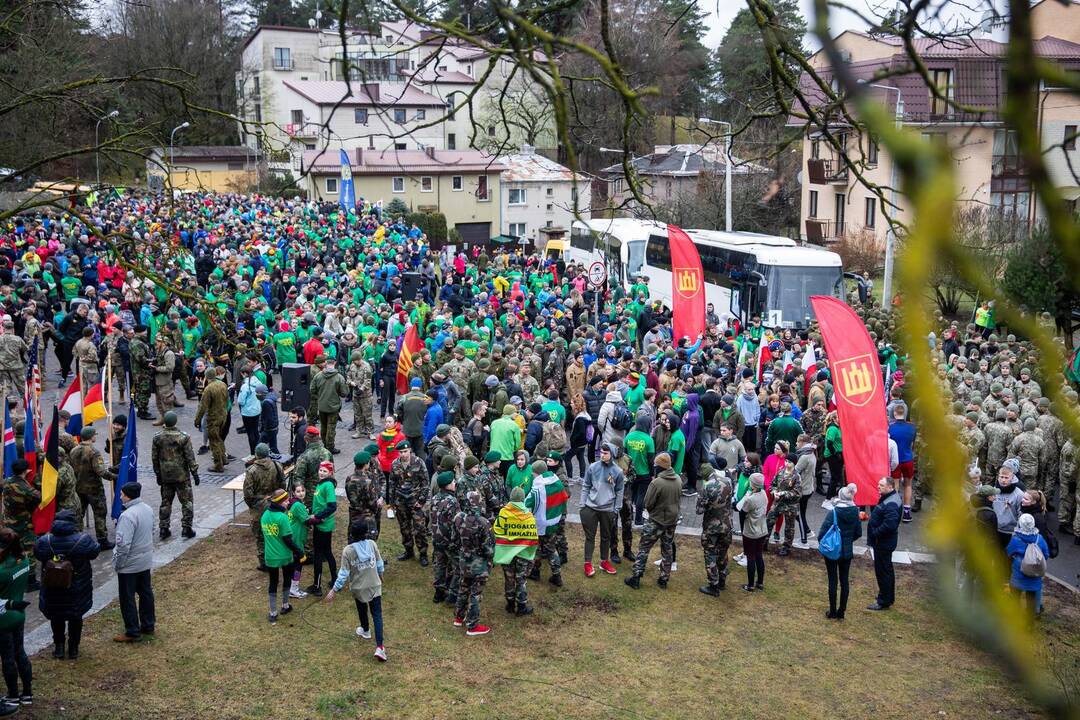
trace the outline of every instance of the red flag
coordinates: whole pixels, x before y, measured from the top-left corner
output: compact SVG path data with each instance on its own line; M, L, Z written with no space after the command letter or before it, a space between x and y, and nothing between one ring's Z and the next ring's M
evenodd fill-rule
M889 474L888 431L884 410L885 404L882 374L875 347L862 321L846 303L830 296L810 296L812 306L819 324L828 356L844 450L844 463L848 480L857 484L856 505L875 505L878 501L877 483L880 478Z
M397 390L400 395L409 392L409 379L408 375L414 364L411 358L423 348L423 344L419 337L416 324L411 324L404 333L399 353L397 369Z
M673 338L676 342L685 336L693 341L706 330L705 311L704 278L699 254L693 242L683 230L673 225L668 225L668 234L672 264L672 290Z
M817 369L817 357L815 349L811 342L808 348L804 355L801 365L804 372L804 382L803 393L804 397L808 397L810 386L816 377Z

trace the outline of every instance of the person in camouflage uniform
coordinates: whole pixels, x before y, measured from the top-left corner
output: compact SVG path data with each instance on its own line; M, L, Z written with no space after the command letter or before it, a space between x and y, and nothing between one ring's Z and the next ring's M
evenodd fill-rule
M1000 407L995 411L994 420L986 425L984 432L986 440L986 461L988 470L992 473L997 470L1008 456L1009 447L1015 436L1010 428L1005 424L1006 410Z
M453 469L457 463L457 459L455 456L450 467L442 468L444 458L448 456L452 455L447 441L447 437L450 431L450 426L444 423L437 426L435 434L427 444L425 449L433 470L448 469Z
M72 511L76 519L76 525L79 530L83 531L84 517L83 508L76 489L77 480L73 469L68 461L68 453L62 446L59 450L60 465L57 471L56 502L57 512L67 509Z
M132 377L132 387L138 419L156 419L149 414L149 404L152 388L151 350L144 339L145 332L141 327L130 337L129 348Z
M494 537L489 523L482 513L483 498L480 493L473 491L467 494L467 506L457 513L454 520L455 534L459 543L459 567L460 579L456 602L454 626L464 625L469 636L486 634L490 629L479 624L480 607L483 589L486 583L494 556Z
M405 552L398 556L398 561L404 561L415 557L414 546L418 552L421 566L427 566L427 528L424 508L430 496L429 477L424 463L413 451L407 440L398 444L399 457L393 461L389 475L389 496L394 507Z
M1080 470L1080 455L1077 451L1077 446L1070 436L1060 450L1058 479L1059 487L1059 504L1057 510L1060 531L1066 534L1075 534L1074 541L1080 544L1075 538L1080 538L1080 513L1076 512L1080 495L1080 484L1078 484L1078 470Z
M315 491L319 481L318 469L322 462L333 462L332 453L323 445L319 428L314 426L309 426L305 432L305 449L295 463L291 477L291 486L299 485L304 487L306 492L303 502L309 512L311 512ZM309 558L313 558L313 533L309 533L305 541L305 553Z
M731 508L732 484L726 473L705 463L701 467L700 476L707 478L698 497L696 504L696 513L703 516L701 542L703 550L707 581L706 585L699 588L700 592L713 596L718 596L720 591L725 588L728 562L728 550L732 541L732 512Z
M14 461L12 465L13 476L3 484L3 512L5 525L17 534L23 551L29 559L29 584L26 589L30 591L39 589L32 549L36 538L33 528L32 516L41 501L41 492L25 478L29 465L24 459L20 458Z
M163 418L165 428L153 437L151 458L153 467L161 492L161 503L159 513L159 536L163 540L171 536L170 524L173 499L179 499L182 513L182 537L193 538L196 534L192 527L194 514L193 505L192 480L196 486L200 481L193 447L189 436L176 428L177 417L175 412L167 411Z
M1047 493L1045 479L1042 470L1046 454L1045 443L1041 436L1036 429L1037 425L1034 418L1029 417L1023 421L1023 431L1013 439L1008 451L1009 457L1019 458L1020 464L1020 474L1027 489L1037 489Z
M0 385L3 389L4 401L11 400L21 401L26 380L26 368L27 344L21 337L15 334L14 323L9 317L3 321L3 332L0 336ZM22 407L21 402L16 402L16 408Z
M72 451L69 456L69 463L76 474L76 489L82 508L90 508L93 512L96 538L102 549L110 549L115 546L108 540L106 525L107 512L104 489L104 481L116 479L114 475L107 470L102 455L93 445L95 431L92 426L83 428L80 435L81 441Z
M978 428L978 413L969 410L964 417L964 427L960 435L960 440L967 450L969 465L974 464L985 474L989 472L986 467L986 435Z
M100 372L98 348L93 340L94 331L92 327L85 327L82 332L82 337L74 344L73 352L81 378L81 388L87 388L100 381Z
M351 437L357 439L366 436L374 440L375 432L372 416L372 384L373 372L371 366L364 358L362 350L353 350L351 354L351 361L346 371L346 380L352 391L352 397L354 413L354 431Z
M194 420L195 427L200 427L205 419L207 440L213 459L212 472L223 472L228 458L224 442L224 437L229 418L229 398L228 389L224 381L226 370L220 366L214 371L214 379L208 383L203 391Z
M478 484L484 488L485 497L490 495L501 508L508 500L506 485L500 473L500 457L497 451L489 451L484 457L478 477Z
M782 519L784 524L784 532L782 546L777 555L788 555L793 544L795 527L798 522L799 501L801 496L799 475L795 470L795 465L798 459L796 453L788 453L784 467L773 480L771 489L774 502L769 517L769 523L772 527L777 519ZM772 536L776 539L775 531Z
M275 490L284 487L282 470L276 461L269 457L270 449L266 443L259 443L255 449L255 459L245 472L243 492L244 501L251 513L251 530L256 539L258 563L259 570L265 570L264 539L261 523L262 515L268 507L268 499Z
M363 450L354 454L354 471L345 482L345 490L349 506L350 525L358 519L366 519L369 529L369 539L377 540L381 526L381 509L384 503L381 494L381 482L373 479L369 473L371 454Z
M434 597L433 602L437 604L444 601L457 604L457 592L460 582L458 562L459 551L455 525L455 519L462 507L457 496L457 487L454 473L450 471L442 471L436 476L437 492L430 503L428 519L428 526L431 532Z
M484 514L490 521L494 520L502 506L499 502L494 489L481 475L481 462L472 455L466 455L464 463L464 472L457 482L467 487L467 490L477 490L484 499ZM459 489L458 494L460 502L462 496Z
M166 412L177 406L175 395L175 386L174 373L176 366L176 355L169 346L167 336L159 333L155 338L155 357L151 367L154 374L154 391L159 417L153 424L161 426L164 422L163 417Z

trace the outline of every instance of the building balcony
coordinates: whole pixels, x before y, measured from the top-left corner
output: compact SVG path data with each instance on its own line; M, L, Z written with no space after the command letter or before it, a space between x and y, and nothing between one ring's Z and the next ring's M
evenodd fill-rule
M848 181L848 169L845 165L826 159L809 159L806 164L810 183L819 185L836 184L846 185Z
M813 218L807 218L805 222L807 242L812 244L825 245L835 243L844 237L845 229L845 223L826 220L821 220Z
M322 128L321 124L310 122L302 123L289 123L285 125L285 132L289 137L298 139L307 138L317 138Z

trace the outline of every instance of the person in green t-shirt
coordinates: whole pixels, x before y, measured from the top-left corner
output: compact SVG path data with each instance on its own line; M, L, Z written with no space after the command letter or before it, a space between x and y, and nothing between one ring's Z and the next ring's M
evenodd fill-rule
M651 423L649 417L641 417L635 423L635 428L625 436L623 444L630 465L629 471L635 518L634 525L643 525L644 498L652 476L652 469L655 452L655 443L649 432Z
M323 560L327 562L331 582L337 577L337 566L332 547L332 536L335 525L334 516L337 508L336 499L336 483L333 476L334 467L332 462L325 461L320 464L318 471L319 479L312 502L312 514L307 520L307 524L314 528L313 543L313 553L314 577L312 585L307 588L307 593L322 597L321 581Z
M294 540L299 547L303 548L307 542L308 528L307 521L310 514L304 502L306 495L306 487L302 484L296 484L293 489L288 510ZM302 599L308 595L300 587L300 581L302 569L302 564L297 563L294 566L290 591L290 598Z
M294 565L298 567L303 554L302 547L295 542L291 522L284 505L288 495L284 489L278 489L271 494L270 503L259 519L264 539L264 555L269 577L268 596L270 624L275 624L279 614L277 599L277 589L280 573L282 604L281 602L280 614L288 614L292 609L287 588L291 578Z
M671 412L662 415L662 421L671 434L665 451L672 457L672 470L677 474L681 475L685 458L686 442L685 437L681 429L681 422L675 413Z

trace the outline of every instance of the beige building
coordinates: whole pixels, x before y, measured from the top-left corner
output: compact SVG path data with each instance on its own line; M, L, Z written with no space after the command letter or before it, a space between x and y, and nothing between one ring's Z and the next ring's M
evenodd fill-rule
M208 190L218 192L244 192L255 189L258 185L260 169L256 150L245 146L175 146L171 153L169 148L157 148L151 151L146 164L148 183L152 189L162 190L166 187L181 190Z
M937 40L918 37L915 45L937 88L958 104L987 109L979 114L968 114L933 96L928 86L914 73L898 74L868 88L905 128L922 133L927 139L947 146L956 164L957 201L1002 210L1028 226L1040 218L1027 172L1018 161L1015 134L1004 126L997 112L1005 93L1002 64L1007 45L987 38ZM838 118L829 124L829 133L848 159L816 128L807 133L802 144L801 223L804 240L814 243L831 243L851 234L868 232L884 244L888 226L889 201L897 203L896 217L905 223L910 220L904 196L893 192L895 170L887 153L859 128ZM1080 106L1065 92L1046 87L1040 94L1039 126L1052 176L1069 200L1080 199L1080 187L1068 166L1080 167L1073 137L1080 123ZM1080 69L1080 4L1065 6L1051 0L1045 0L1032 8L1038 56L1071 69ZM836 42L855 76L866 81L882 70L894 70L909 65L899 37L872 36L850 31L839 35ZM821 51L810 60L827 80L831 74ZM810 98L825 99L804 74L803 87ZM882 188L886 204L856 176ZM793 119L791 124L805 127L805 121Z
M559 240L568 245L569 231L576 213L583 219L590 219L590 200L591 178L582 174L576 174L569 169L539 154L530 146L524 146L519 153L499 157L505 168L501 174L502 190L501 234L527 240L536 248L565 249Z
M440 212L446 217L448 229L457 229L465 244L480 244L499 234L502 186L500 174L506 167L495 158L475 150L453 151L436 149L371 151L357 148L349 153L356 202L380 203L384 206L395 199L400 199L415 212ZM340 197L341 173L340 151L331 152L307 151L303 158L306 188L310 199L336 202Z

